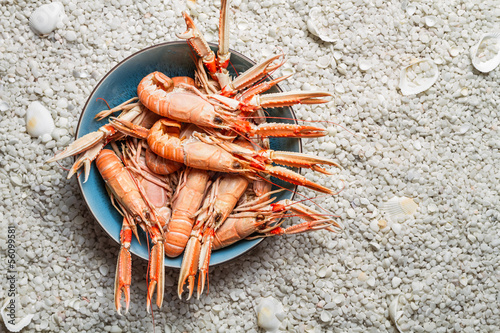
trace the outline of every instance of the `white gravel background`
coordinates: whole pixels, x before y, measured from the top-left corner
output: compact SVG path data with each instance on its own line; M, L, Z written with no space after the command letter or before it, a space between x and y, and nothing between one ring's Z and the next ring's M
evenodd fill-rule
M346 169L331 178L304 171L312 179L337 189L339 178L347 185L339 195L316 200L341 218L348 230L339 237L325 232L271 239L238 260L210 270L210 294L199 300L179 301L175 293L178 271L167 270L164 308L153 313L156 332L212 331L225 332L259 331L255 309L260 297L272 296L283 304L285 316L280 329L293 332L396 332L389 316L389 303L401 293L399 326L402 332L496 332L500 331L499 210L499 141L500 67L485 75L473 69L468 51L487 32L500 31L500 1L422 1L342 0L336 2L268 0L264 1L234 0L231 7L231 47L258 61L280 48L289 56L282 72L296 71L286 84L289 89L321 89L337 93L334 102L321 106L295 107L299 119L335 121L357 135L330 124L328 137L307 141L305 151L334 158ZM43 163L71 140L83 105L98 80L119 61L142 48L165 41L177 40L174 33L186 29L180 14L186 2L150 0L136 4L131 0L86 1L62 0L67 17L61 26L46 38L37 37L28 27L28 17L43 2L0 0L0 121L0 286L0 302L7 298L7 224L16 226L18 318L33 312L33 320L24 331L79 332L152 332L153 320L146 312L146 262L134 259L130 314L121 317L116 314L113 301L113 281L118 245L109 239L86 210L75 179L65 180L66 172L56 164ZM415 58L430 58L437 62L441 76L429 90L414 96L403 96L398 87L400 70ZM51 138L32 138L26 133L25 112L31 101L39 101L49 109L57 127ZM188 2L195 20L211 41L216 41L219 1ZM327 12L331 30L338 42L327 44L307 31L308 10L316 6ZM419 206L415 215L391 219L379 207L393 196L412 196ZM435 16L436 24L429 28L424 17ZM387 220L388 226L380 230L374 221ZM309 198L318 195L312 191L302 190Z

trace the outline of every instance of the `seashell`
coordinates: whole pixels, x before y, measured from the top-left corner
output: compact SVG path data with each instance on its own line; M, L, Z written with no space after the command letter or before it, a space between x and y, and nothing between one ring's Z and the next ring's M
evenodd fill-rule
M335 33L334 27L328 24L328 20L327 17L329 13L325 13L325 8L313 7L309 13L309 18L307 21L307 26L309 31L314 35L318 37L324 41L332 43L337 41L338 39Z
M332 59L330 56L326 55L319 58L318 58L317 62L317 66L320 68L326 68L332 63Z
M36 34L41 35L47 35L56 29L59 23L61 23L64 16L64 6L59 2L55 2L43 5L36 9L31 15L29 19L29 23L30 27Z
M467 286L468 282L468 279L466 275L462 275L461 277L460 275L459 282L463 287Z
M424 18L426 26L431 27L435 26L437 22L437 18L434 16L427 16Z
M410 215L415 213L418 207L418 206L413 199L405 197L393 197L385 203L383 209L391 216L396 216L402 214Z
M327 275L326 274L328 267L323 265L323 266L320 267L317 272L317 276L321 278L323 278Z
M27 130L30 135L34 137L39 137L45 134L49 134L53 131L55 127L54 122L50 113L41 103L36 101L31 103L28 107L26 115L26 122Z
M491 71L497 67L500 63L500 32L484 34L480 40L478 44L471 48L471 57L473 66L480 72L487 73Z
M450 56L455 57L459 55L460 53L460 49L457 47L451 47L449 50L449 52Z
M372 66L372 62L370 60L366 59L359 59L358 64L358 66L361 71L365 71L369 70Z
M399 327L397 322L403 311L398 311L399 299L400 298L402 294L397 295L390 304L389 307L389 316L395 325L398 332L401 332L401 329Z
M409 5L406 9L407 14L410 16L411 16L415 13L417 8L413 5Z
M16 324L12 324L12 319L10 316L11 311L7 310L7 306L11 303L15 304L15 300L13 298L7 297L9 298L6 298L4 303L1 309L0 310L1 316L5 325L5 326L9 332L19 332L25 327L30 324L31 321L34 315L32 314L28 314L24 317L19 320L16 319L17 323Z
M258 324L266 332L274 332L278 331L281 322L284 318L284 312L282 304L277 300L272 297L267 297L260 300L256 308Z
M332 318L332 314L329 311L323 310L320 316L321 321L325 323L326 323L330 322Z
M437 66L433 60L425 58L427 59L418 60L412 64L403 68L400 75L400 88L403 95L412 95L420 93L428 89L436 82L439 75L439 71Z
M336 295L333 299L334 303L338 305L344 302L345 300L345 296L343 294L340 294Z

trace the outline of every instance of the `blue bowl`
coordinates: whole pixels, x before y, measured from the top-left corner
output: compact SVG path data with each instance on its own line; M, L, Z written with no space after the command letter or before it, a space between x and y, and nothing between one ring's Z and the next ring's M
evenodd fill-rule
M99 112L107 108L103 101L96 98L103 98L113 107L137 95L137 87L142 78L154 71L160 71L170 77L181 76L188 76L194 78L195 66L190 56L191 51L187 43L183 41L164 43L149 47L138 52L123 60L106 74L93 90L83 109L76 131L76 139L96 130L107 122L104 120L99 122L94 120L94 116ZM87 182L83 184L83 176L78 179L78 183L87 206L95 218L108 235L118 243L122 222L122 217L112 205L103 181L96 167L93 165ZM211 266L223 263L235 258L250 250L260 243L262 239L250 240L243 240L233 245L214 252L211 258ZM290 138L274 138L270 140L271 149L300 152L302 150L300 139ZM233 76L244 71L253 66L254 62L239 53L232 51L230 71ZM147 244L146 234L140 230L141 246L134 237L129 251L139 257L148 260L149 256ZM294 123L296 118L291 108L286 107L267 110L270 117L283 117L291 120L277 120L272 119L268 121ZM277 200L293 198L296 186L273 178L276 184L293 191L284 191L276 196ZM176 258L165 258L166 267L181 268L182 255ZM273 87L269 92L281 92L280 87ZM210 45L215 50L216 46Z

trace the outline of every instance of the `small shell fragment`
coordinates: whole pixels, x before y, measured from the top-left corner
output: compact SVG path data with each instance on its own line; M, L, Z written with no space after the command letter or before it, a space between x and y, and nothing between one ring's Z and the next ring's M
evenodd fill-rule
M406 9L407 14L410 16L414 14L415 13L417 8L413 5L409 5Z
M399 299L401 295L400 293L399 295L395 297L392 301L389 306L389 316L395 325L398 332L401 332L397 322L403 311L398 311Z
M378 221L378 225L380 229L384 229L387 225L387 221L383 219L382 219Z
M39 137L45 134L50 134L54 130L55 126L50 112L40 103L40 102L36 101L31 103L28 107L26 115L26 122L27 130L30 135L34 137Z
M431 27L435 26L437 22L437 18L434 16L427 16L424 18L426 26Z
M456 47L451 47L449 50L449 54L453 57L455 57L459 55L460 53L460 49Z
M332 13L326 12L326 8L320 7L312 7L309 13L309 18L307 21L307 26L309 31L314 35L318 37L324 41L332 43L337 41L338 38L335 32L336 31L335 27L330 25L328 22L328 15Z
M460 284L464 287L467 286L468 282L468 280L466 276L464 275L462 275L459 279Z
M262 328L267 332L274 332L278 331L281 322L284 318L284 312L282 304L277 300L272 297L267 297L260 300L256 308L258 325Z
M37 34L42 36L47 35L54 31L61 22L64 16L64 6L59 2L54 2L52 3L43 5L36 9L31 15L29 19L29 24L31 29Z
M320 316L321 321L325 322L326 323L330 322L332 318L332 314L329 311L323 310Z
M384 211L393 217L402 214L411 215L415 213L418 207L418 206L413 199L406 197L398 197L396 196L387 201L383 206Z
M331 64L332 60L330 56L326 55L319 58L318 57L317 66L320 68L326 68Z
M327 266L324 266L324 265L320 267L317 272L317 276L321 278L324 278L326 275L327 270Z
M479 71L485 73L489 72L495 69L500 63L500 31L495 33L489 33L482 36L480 40L476 45L471 48L471 57L473 66Z
M400 88L403 95L412 95L420 93L428 89L436 82L439 75L439 71L437 66L433 60L427 58L425 59L418 60L410 65L403 68L400 75Z
M12 319L9 315L10 311L6 310L10 303L15 304L15 300L13 298L7 297L0 311L3 322L8 331L13 332L19 332L25 327L29 325L34 315L32 314L28 314L24 317L19 320L16 324L12 324Z

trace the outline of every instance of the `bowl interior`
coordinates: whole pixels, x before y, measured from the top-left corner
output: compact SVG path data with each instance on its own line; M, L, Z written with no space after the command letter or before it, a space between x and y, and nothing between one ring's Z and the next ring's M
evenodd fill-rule
M194 77L195 66L191 57L191 50L186 42L170 42L153 46L142 50L125 59L112 69L97 85L84 106L76 133L77 138L94 131L106 123L106 119L99 122L93 119L97 113L107 108L106 103L96 98L103 98L113 107L137 95L137 87L142 78L154 71L161 71L170 77L179 76L185 76ZM93 165L87 182L83 184L83 176L78 180L83 196L91 212L106 232L118 243L122 222L122 217L112 205L106 190L105 185L96 167ZM211 257L211 266L230 260L248 251L259 243L262 239L249 241L245 240L223 249L214 252ZM300 140L292 138L272 138L270 142L272 150L301 151ZM232 76L243 72L254 64L251 60L232 50L230 72ZM140 231L141 246L134 237L131 245L130 252L146 260L149 258L146 235ZM271 122L295 122L295 117L291 108L285 107L267 110L270 117L282 117L291 119L279 120L270 119ZM166 267L181 267L182 256L175 258L165 258ZM276 196L277 200L292 198L292 192L284 191ZM276 179L272 180L279 185L292 190L296 186ZM269 92L280 92L279 87L273 87Z

